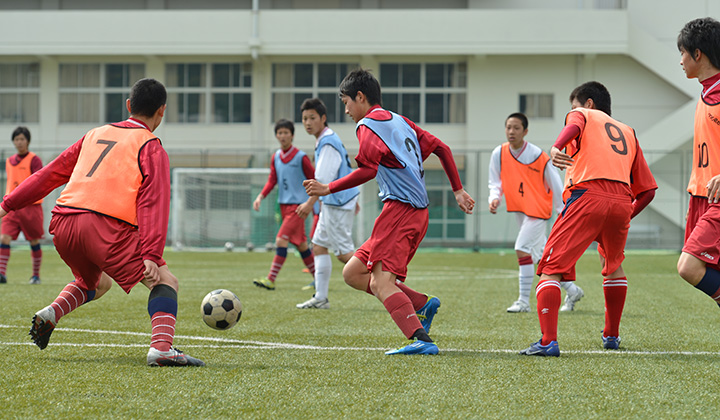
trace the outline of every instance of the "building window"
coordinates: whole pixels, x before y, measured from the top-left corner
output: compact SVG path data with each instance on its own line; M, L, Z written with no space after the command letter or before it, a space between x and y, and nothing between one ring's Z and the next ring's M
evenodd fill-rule
M403 115L413 121L419 123L466 123L466 116L467 68L465 63L420 63L408 64L382 63L380 67L380 80L382 87L382 95L383 107Z
M296 122L301 122L300 106L306 98L319 97L325 104L327 108L327 123L341 123L351 121L345 116L344 106L338 95L338 87L343 78L352 70L359 67L359 64L323 63L292 63L288 64L273 64L272 71L272 120L276 121L281 118L286 118Z
M519 110L529 118L546 118L553 119L554 94L519 94Z
M145 69L144 64L60 64L59 94L60 106L60 123L106 123L124 120L128 117L126 102L133 84L139 79L144 77Z
M39 99L40 93L39 78L40 68L39 63L25 63L23 64L0 64L0 122L5 123L35 123L39 122Z
M429 224L426 238L443 242L461 241L465 240L466 220L465 213L458 207L450 184L439 160L432 154L424 163L426 188L428 193L429 203L428 209L429 213ZM455 154L455 159L461 179L465 179L466 172L465 167L465 155Z
M251 111L252 63L189 63L185 64L166 64L166 85L168 92L168 107L166 111L167 121L171 123L249 123L251 119Z

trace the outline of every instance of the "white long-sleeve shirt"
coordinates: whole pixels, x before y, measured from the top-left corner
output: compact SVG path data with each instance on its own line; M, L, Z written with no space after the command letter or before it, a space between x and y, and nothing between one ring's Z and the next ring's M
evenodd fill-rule
M488 202L489 204L496 199L501 199L503 193L501 175L501 151L502 145L498 145L493 151L490 159L488 184L489 192ZM549 159L544 172L544 186L552 192L553 207L558 214L562 211L564 205L562 200L563 184L557 169L553 165ZM535 161L540 155L542 151L539 147L526 141L520 149L514 149L510 146L510 151L515 158L522 164L529 164Z
M327 145L319 150L315 164L315 178L319 183L327 184L338 179L337 177L343 157L334 147ZM358 197L356 196L346 204L338 208L346 210L355 209ZM326 126L316 141L316 147L319 142L324 136L334 134L333 130Z

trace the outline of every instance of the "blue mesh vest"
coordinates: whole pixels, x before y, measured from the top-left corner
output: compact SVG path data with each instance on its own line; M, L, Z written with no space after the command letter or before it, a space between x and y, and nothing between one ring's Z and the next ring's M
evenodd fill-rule
M337 173L334 175L334 180L341 178L352 172L347 152L339 137L333 131L332 134L320 137L315 150L315 162L318 162L319 153L323 146L331 146L341 155L342 161ZM320 197L322 204L340 207L346 204L359 194L359 190L356 186L348 189Z
M375 133L386 145L403 167L399 168L391 168L379 165L376 178L380 190L379 195L382 201L390 199L407 203L416 208L426 208L429 202L425 185L420 146L415 132L400 115L390 112L392 119L385 121L379 121L368 118L364 118L358 122L358 126L365 125Z
M274 157L274 164L277 176L278 194L278 202L281 204L301 204L309 199L301 182L306 179L303 171L302 160L307 154L299 150L291 160L287 163L283 163L280 157L282 152L279 148Z

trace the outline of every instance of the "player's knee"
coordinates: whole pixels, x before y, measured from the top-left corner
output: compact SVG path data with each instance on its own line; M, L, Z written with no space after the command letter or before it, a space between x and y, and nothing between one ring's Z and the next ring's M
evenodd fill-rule
M678 261L677 266L678 273L683 279L692 284L697 284L701 280L704 275L705 270L704 263L700 260L688 254L682 253Z

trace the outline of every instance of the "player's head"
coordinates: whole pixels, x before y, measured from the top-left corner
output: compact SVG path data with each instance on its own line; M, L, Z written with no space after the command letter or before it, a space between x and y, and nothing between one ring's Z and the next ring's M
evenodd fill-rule
M294 136L294 126L293 122L283 118L277 121L274 127L275 136L280 144L281 148L285 151L291 148Z
M294 134L294 123L288 119L282 118L275 123L274 127L274 131L276 135L280 129L287 129L293 136Z
M167 93L163 84L156 80L151 78L144 78L139 80L132 86L129 101L129 111L132 115L145 117L149 118L155 116L156 112L166 104L167 97Z
M358 93L358 92L362 92L370 106L378 105L382 105L381 90L380 84L374 76L368 70L362 69L352 70L344 79L339 86L340 96L346 96L355 101Z
M29 144L31 140L31 136L30 132L28 128L24 126L19 126L12 132L11 141L13 141L14 142L17 137L21 135L24 136L27 141L28 145Z
M522 113L513 113L506 118L505 123L505 132L507 141L511 144L512 147L516 149L520 147L524 144L524 138L527 134L528 120L526 116Z
M611 99L610 94L606 87L600 83L595 81L589 81L575 88L570 95L570 101L573 107L586 107L599 110L604 112L610 116L611 114Z
M327 109L324 103L321 99L317 98L309 98L304 100L300 108L301 111L304 115L304 112L310 110L314 110L320 118L324 117L324 126L327 126Z
M698 51L705 55L714 68L720 69L720 22L710 17L706 17L693 20L687 23L680 32L677 39L677 47L681 52L686 51L694 61L697 61L697 53Z

